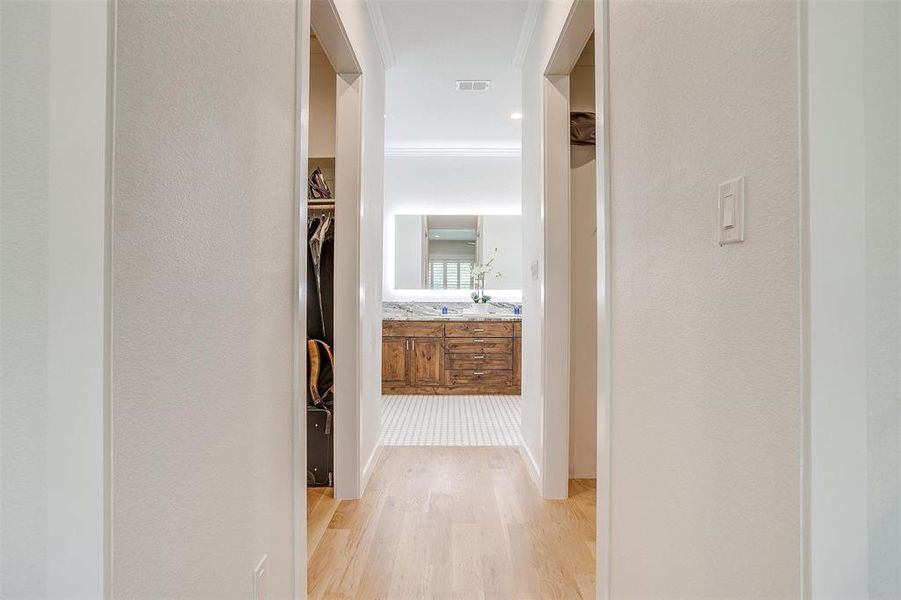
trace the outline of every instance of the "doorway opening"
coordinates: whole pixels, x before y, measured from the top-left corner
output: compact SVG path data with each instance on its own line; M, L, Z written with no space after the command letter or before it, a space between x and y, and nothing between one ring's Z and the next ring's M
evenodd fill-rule
M588 491L595 507L595 560L591 570L597 597L606 597L607 530L606 480L607 474L605 380L607 322L604 295L606 288L606 151L604 129L604 80L595 80L604 56L605 5L581 0L573 3L544 71L543 92L544 190L543 203L546 269L544 287L567 292L546 297L544 309L544 347L542 489L544 498L566 498ZM552 390L566 390L565 394L555 395Z
M298 557L312 557L341 498L358 498L361 489L360 454L359 366L360 362L360 296L349 291L359 288L362 145L362 70L336 10L331 1L311 2L308 28L303 31L309 42L309 53L299 52L301 60L308 61L309 79L297 83L301 94L306 86L307 112L306 127L298 128L304 138L298 140L300 205L299 249L301 293L306 299L306 310L298 319L304 344L299 368L304 385L298 395L306 401L300 428L303 433L295 477L305 477L304 483L296 486L298 510L306 513L306 552L297 552Z
M436 212L449 207L437 206L434 214L397 214L385 217L393 226L392 252L385 252L385 270L393 273L392 292L435 300L389 301L385 303L382 327L383 446L520 446L521 304L493 300L498 293L514 298L521 284L519 259L522 248L521 218L517 215L441 214Z

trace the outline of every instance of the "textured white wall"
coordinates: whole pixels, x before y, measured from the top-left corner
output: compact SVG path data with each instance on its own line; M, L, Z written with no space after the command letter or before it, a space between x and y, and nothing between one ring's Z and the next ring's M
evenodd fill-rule
M611 590L613 597L797 597L800 592L800 387L798 111L797 6L792 3L685 3L615 1L610 6L610 72L612 325ZM741 174L747 177L746 242L720 249L715 236L717 185Z
M193 597L250 598L254 566L267 554L269 597L282 598L292 594L292 336L295 89L295 3L288 0L262 3L124 2L117 9L112 278L112 594L116 597Z
M0 219L0 346L3 355L0 368L0 469L0 596L7 598L53 598L100 597L102 586L103 454L103 403L104 267L107 5L102 2L5 2L0 5L0 140L0 163L2 167Z

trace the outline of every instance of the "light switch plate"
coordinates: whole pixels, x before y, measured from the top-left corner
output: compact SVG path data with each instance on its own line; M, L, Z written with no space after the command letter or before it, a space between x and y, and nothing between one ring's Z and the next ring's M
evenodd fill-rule
M744 241L745 201L745 177L741 177L724 183L719 186L717 224L719 245L738 243Z
M530 265L530 269L531 279L537 281L539 278L539 263L536 259L535 261L531 261Z
M267 574L266 563L267 555L263 555L263 556L254 570L253 591L253 600L267 600L268 591L267 588Z

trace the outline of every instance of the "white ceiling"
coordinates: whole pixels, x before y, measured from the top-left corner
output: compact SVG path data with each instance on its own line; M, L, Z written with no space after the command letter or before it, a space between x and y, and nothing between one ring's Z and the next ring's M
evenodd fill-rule
M521 110L521 77L514 63L530 4L524 0L386 0L377 2L394 62L386 74L386 145L390 152L392 148L460 148L503 149L518 148L520 144L520 121L511 120L510 113ZM488 92L456 92L455 81L459 79L488 79L492 82Z

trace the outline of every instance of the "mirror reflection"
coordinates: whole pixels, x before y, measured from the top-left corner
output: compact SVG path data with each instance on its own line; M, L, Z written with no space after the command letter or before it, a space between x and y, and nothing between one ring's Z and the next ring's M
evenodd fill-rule
M395 289L471 290L477 287L480 273L485 273L484 286L485 290L519 290L522 285L522 236L521 215L396 215L395 220Z

